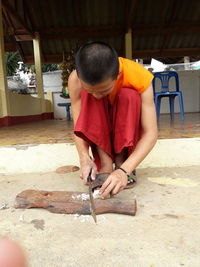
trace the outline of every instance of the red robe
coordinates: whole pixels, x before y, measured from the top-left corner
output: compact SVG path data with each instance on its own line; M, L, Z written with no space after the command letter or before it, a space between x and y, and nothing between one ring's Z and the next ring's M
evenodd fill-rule
M125 147L128 148L129 155L134 149L140 138L142 130L140 121L141 113L141 96L137 91L131 88L121 88L117 94L112 105L111 105L108 96L101 99L96 99L93 95L88 93L83 89L81 93L81 111L75 127L74 133L87 142L89 146L91 146L96 165L99 171L101 166L100 159L97 152L96 147L97 146L104 150L114 161L115 155L120 153Z

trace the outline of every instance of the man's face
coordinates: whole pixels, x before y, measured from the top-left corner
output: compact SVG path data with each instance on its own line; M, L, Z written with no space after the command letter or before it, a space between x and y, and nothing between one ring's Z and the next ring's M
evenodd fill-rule
M107 79L107 80L96 85L90 85L86 83L80 79L81 84L84 89L89 93L93 95L95 98L100 99L104 97L110 93L113 90L115 83L116 80L114 80L111 78Z

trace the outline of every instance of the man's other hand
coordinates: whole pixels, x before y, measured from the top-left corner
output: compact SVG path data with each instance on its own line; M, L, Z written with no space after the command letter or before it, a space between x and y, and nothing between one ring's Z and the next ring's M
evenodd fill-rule
M94 180L95 180L97 171L97 169L96 165L93 160L89 158L87 160L85 157L85 159L81 161L80 176L81 179L83 179L83 183L86 185L88 185L88 179L87 181L90 172L92 168L91 176L91 179Z
M101 195L103 199L107 197L109 194L114 195L118 194L121 190L123 190L126 185L127 185L127 181L128 179L127 175L120 170L116 170L112 172L102 186L100 190Z

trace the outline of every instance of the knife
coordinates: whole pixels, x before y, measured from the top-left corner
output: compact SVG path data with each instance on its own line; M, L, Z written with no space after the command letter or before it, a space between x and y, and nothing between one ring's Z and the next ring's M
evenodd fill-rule
M97 222L97 220L95 210L94 199L92 189L92 179L91 177L92 169L91 167L87 180L89 183L89 192L90 202L90 206L91 214L95 222L96 224Z

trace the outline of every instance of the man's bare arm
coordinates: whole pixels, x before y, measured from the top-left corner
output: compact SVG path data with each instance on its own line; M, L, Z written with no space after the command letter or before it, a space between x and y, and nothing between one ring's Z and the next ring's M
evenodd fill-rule
M152 84L141 96L142 100L141 121L143 132L142 136L133 152L129 157L122 165L121 167L125 169L128 173L131 173L142 161L148 154L151 151L157 140L157 123L155 107L153 95L153 94Z
M73 120L75 126L78 119L81 109L81 90L82 90L80 82L77 76L76 71L74 71L70 74L68 82L68 89L71 101L71 107ZM95 179L96 169L96 167L94 163L90 158L89 153L89 148L87 143L82 139L74 135L75 142L76 146L79 156L81 168L81 178L83 178L85 184L87 183L86 179L88 175L91 168L93 168L92 177L94 179Z
M121 166L129 174L138 166L151 150L155 144L157 139L157 125L155 107L154 103L152 86L148 86L150 87L141 95L142 99L141 121L143 133L141 138L137 144L135 149L131 155L128 158ZM118 171L120 170L115 170L108 178L106 182L103 185L101 189L102 197L106 197L112 190L112 194L116 194L123 189L127 182L127 178L125 173Z
M74 71L70 74L68 82L68 89L71 101L71 105L72 115L74 123L75 126L79 116L81 108L81 86L75 71ZM75 141L77 141L78 147L77 147L80 159L81 159L84 154L89 155L88 148L88 147L85 141L75 135Z

